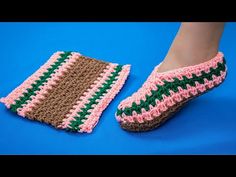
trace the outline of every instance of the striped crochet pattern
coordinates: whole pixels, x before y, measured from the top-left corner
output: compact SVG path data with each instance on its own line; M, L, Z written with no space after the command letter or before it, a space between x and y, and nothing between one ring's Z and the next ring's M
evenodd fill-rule
M188 101L193 98L198 96L208 91L222 83L226 76L227 69L223 53L219 52L215 57L208 61L197 65L185 67L165 72L158 73L158 67L161 65L156 66L150 75L139 90L121 102L118 107L116 114L116 117L122 128L129 131L146 131L151 130L157 127L163 123L173 115L177 111Z
M1 99L0 101L5 104L7 108L21 116L49 124L56 128L63 129L75 132L85 132L90 133L98 122L103 111L121 89L127 78L130 70L130 65L121 65L114 63L110 63L103 61L83 56L79 53L75 52L60 52L60 51L53 54L47 62L42 66L38 70L15 89L6 97Z

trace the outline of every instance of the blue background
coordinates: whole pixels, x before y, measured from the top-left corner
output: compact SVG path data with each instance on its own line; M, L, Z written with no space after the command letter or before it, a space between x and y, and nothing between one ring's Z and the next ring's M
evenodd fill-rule
M236 96L235 92L236 88L236 23L227 23L225 29L221 43L220 50L224 52L226 57L229 71L226 81L218 88L192 101L188 104L167 123L154 131L143 133L131 133L121 130L115 119L114 114L120 101L130 95L140 87L152 70L164 57L181 23L100 23L0 23L0 49L1 53L0 88L0 97L4 97L13 89L21 83L49 58L52 53L58 50L67 50L78 51L84 55L112 62L132 65L131 73L125 85L103 114L92 134L75 134L62 131L40 123L22 118L6 109L4 105L0 103L0 154L236 154Z

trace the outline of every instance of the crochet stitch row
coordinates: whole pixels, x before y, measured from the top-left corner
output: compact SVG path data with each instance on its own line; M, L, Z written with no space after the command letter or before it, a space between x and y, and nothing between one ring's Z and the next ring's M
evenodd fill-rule
M29 100L33 100L32 99L31 97L36 95L36 91L40 90L40 86L44 85L45 81L46 83L49 78L51 78L52 73L55 73L55 69L56 71L62 63L66 62L66 60L71 54L71 52L67 52L60 54L60 56L55 63L54 63L48 68L47 69L46 73L45 71L40 77L39 75L39 79L35 80L34 83L31 84L31 87L26 89L26 92L23 92L21 96L17 99L15 100L13 104L10 105L10 109L14 112L16 112L18 108L22 108L25 103Z
M141 123L145 120L151 120L156 117L160 116L162 112L164 112L170 107L181 101L197 94L202 93L211 88L221 83L225 77L226 73L226 65L225 60L222 53L218 53L216 57L208 62L201 64L201 65L185 68L181 70L172 71L164 73L155 73L158 68L156 68L147 81L139 91L135 93L130 97L123 101L119 106L116 113L116 117L118 121L124 120L122 121L134 122L135 120Z
M122 87L126 80L130 71L130 65L120 65L90 58L75 52L56 52L51 56L49 60L19 86L15 89L6 97L0 99L11 111L16 112L20 115L27 118L44 122L52 125L57 128L78 132L91 132L97 123L104 109L105 109Z

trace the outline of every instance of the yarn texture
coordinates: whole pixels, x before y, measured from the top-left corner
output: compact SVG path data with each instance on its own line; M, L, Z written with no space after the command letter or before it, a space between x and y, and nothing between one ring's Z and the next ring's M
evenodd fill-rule
M21 116L33 120L35 120L49 124L59 129L62 129L74 132L83 132L90 133L97 124L102 113L120 90L124 84L130 72L130 65L120 65L115 63L111 63L84 56L76 52L64 52L58 51L52 55L48 61L20 85L4 98L1 98L1 102L5 104L7 108Z
M118 107L116 114L116 118L120 124L122 128L132 131L145 131L153 129L159 126L169 118L184 105L187 101L200 95L208 91L222 83L226 76L227 69L225 60L224 56L222 52L218 52L218 53L215 57L208 61L197 65L185 67L165 72L159 73L157 68L161 65L156 66L150 75L140 89L132 95L121 102Z

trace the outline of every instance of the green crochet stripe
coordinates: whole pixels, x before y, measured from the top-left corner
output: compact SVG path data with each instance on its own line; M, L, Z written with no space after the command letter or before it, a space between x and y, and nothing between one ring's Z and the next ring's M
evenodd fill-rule
M117 113L116 111L117 116L122 116L123 113L128 116L131 116L133 111L135 111L139 114L141 114L141 109L143 108L147 111L149 111L149 105L156 106L156 99L161 100L159 101L163 100L163 95L170 96L170 92L169 91L171 90L176 93L177 91L178 93L178 89L179 85L182 89L187 89L187 83L191 86L195 87L195 81L196 81L201 84L204 84L204 77L208 80L213 80L212 76L214 75L216 76L220 76L220 71L225 71L226 67L225 66L225 58L223 63L218 62L216 70L215 68L210 68L210 72L206 74L203 70L201 73L202 75L198 77L194 74L192 74L192 78L190 79L185 76L183 76L183 80L179 80L178 78L173 78L174 80L173 82L169 82L165 80L163 82L165 83L161 86L162 85L156 85L157 87L157 91L151 90L151 96L147 95L146 96L146 101L141 100L139 104L135 104L137 103L133 102L131 107L127 107L124 109L117 109Z
M47 82L47 79L51 77L51 74L55 73L55 71L71 54L71 52L65 52L62 54L60 54L60 58L56 59L58 60L52 64L47 70L47 72L44 72L42 76L38 77L41 79L36 80L31 86L33 87L31 88L25 89L28 91L23 93L23 96L20 96L16 101L15 99L15 104L11 104L10 106L10 110L14 112L16 112L18 108L22 108L23 106L21 105L25 104L27 100L31 100L31 98L30 98L32 95L36 95L35 92L36 91L40 90L39 86L40 87L42 85L46 82Z
M119 65L115 67L115 71L110 74L112 75L108 77L110 78L108 79L102 84L103 86L99 88L100 89L96 92L94 93L96 94L92 96L94 97L89 98L89 103L85 104L85 107L80 109L83 111L77 112L77 116L73 117L77 120L72 120L70 123L70 127L72 128L68 128L68 130L73 131L78 131L79 129L79 125L83 124L82 120L88 119L85 116L92 114L89 112L88 111L92 109L92 105L97 104L99 103L95 100L101 99L101 95L102 97L104 93L105 95L110 88L111 90L111 85L114 84L112 83L118 79L116 78L119 74L122 69L122 65Z

